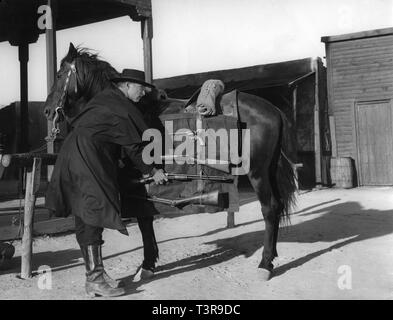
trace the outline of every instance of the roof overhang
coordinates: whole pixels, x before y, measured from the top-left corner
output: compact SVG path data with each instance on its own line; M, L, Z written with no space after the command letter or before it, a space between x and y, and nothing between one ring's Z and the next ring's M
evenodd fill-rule
M125 16L130 16L135 22L152 16L151 0L52 0L51 8L56 21L56 30L61 30ZM47 0L4 0L0 2L0 42L8 41L13 45L18 45L22 43L32 43L36 42L40 34L45 33L45 29L40 29L38 25L38 19L44 14L37 11L40 6L49 4Z
M345 41L361 39L367 38L378 37L384 36L393 35L393 28L383 28L385 29L380 29L370 30L353 33L344 34L340 35L328 36L321 37L321 42L327 43L334 42Z
M311 75L315 73L315 58L307 58L303 59L247 67L225 70L214 71L178 76L167 78L157 79L152 82L159 88L165 89L171 97L182 98L186 98L190 96L208 79L218 79L224 82L227 90L236 89L245 91L249 90L283 86L289 87L296 84Z

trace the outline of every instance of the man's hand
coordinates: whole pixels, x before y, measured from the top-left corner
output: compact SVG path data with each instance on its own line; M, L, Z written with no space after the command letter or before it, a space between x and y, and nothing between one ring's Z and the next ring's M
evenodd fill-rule
M153 174L152 177L154 179L154 183L157 184L163 184L167 182L168 182L168 180L167 175L166 175L164 170L162 169L153 169L152 174Z

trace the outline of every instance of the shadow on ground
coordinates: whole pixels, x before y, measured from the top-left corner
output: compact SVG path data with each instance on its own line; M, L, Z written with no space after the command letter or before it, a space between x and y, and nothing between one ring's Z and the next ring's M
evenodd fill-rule
M279 276L294 268L298 267L330 251L344 247L350 244L387 235L393 233L393 210L381 210L363 209L358 202L352 202L333 204L335 200L304 209L294 214L311 219L284 228L280 233L279 243L312 243L319 242L334 243L326 248L308 254L280 266L274 270L274 276ZM210 241L203 244L216 246L214 250L158 266L156 275L152 280L167 278L174 275L201 269L221 263L242 255L246 257L250 257L263 246L264 231L260 230ZM73 249L54 252L46 252L34 254L34 265L51 265L53 271L59 271L81 265L79 250ZM159 244L176 240L207 236L222 232L231 233L227 228L219 228L200 235L167 239L159 242ZM108 259L142 249L137 248L104 257ZM262 220L257 220L238 225L237 228L254 223L258 223ZM13 264L20 267L20 258L15 258ZM123 279L129 284L132 280L132 276ZM257 268L257 265L250 265L249 268ZM136 292L134 287L131 292ZM325 206L330 203L330 206ZM323 208L318 208L323 205Z
M308 262L335 249L341 248L353 243L387 235L393 233L393 210L364 210L356 201L332 205L319 210L316 205L298 212L300 216L321 215L313 219L286 227L279 237L279 242L299 243L334 242L330 247L313 252L280 266L274 270L274 276L279 276L294 268L299 267ZM204 268L228 261L240 255L250 257L263 246L264 231L255 231L247 233L203 243L209 245L215 245L216 249L206 253L192 256L160 266L153 280L165 278L178 274ZM229 230L225 228L215 230L198 236L203 236L217 232ZM169 239L164 242L171 241L178 239ZM325 206L328 202L319 204ZM256 265L249 268L257 268ZM254 221L246 224L258 222ZM124 279L128 281L130 277Z
M80 250L76 249L64 249L66 250L54 251L38 252L33 254L32 261L32 269L33 277L37 272L38 268L45 265L50 266L52 271L58 271L85 264L80 262L81 255ZM12 258L10 262L9 269L0 271L0 275L12 273L19 273L21 265L21 256L17 256Z

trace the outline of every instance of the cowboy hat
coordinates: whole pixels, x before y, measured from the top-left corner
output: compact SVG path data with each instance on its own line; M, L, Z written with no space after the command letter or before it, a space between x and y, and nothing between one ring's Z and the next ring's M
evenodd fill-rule
M123 69L122 73L115 77L111 78L111 81L116 82L132 82L140 84L146 86L146 87L155 88L155 86L149 83L145 82L145 74L143 71L132 69Z

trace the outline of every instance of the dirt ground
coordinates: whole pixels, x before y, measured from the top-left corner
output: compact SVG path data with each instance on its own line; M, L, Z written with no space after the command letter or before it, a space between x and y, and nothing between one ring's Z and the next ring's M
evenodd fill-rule
M109 230L104 232L105 244L103 250L107 272L116 278L125 278L127 285L127 295L115 299L278 299L393 299L393 187L379 188L335 189L316 190L299 194L297 207L292 214L291 225L281 229L278 246L279 257L274 261L275 269L273 278L266 283L260 279L257 267L261 259L264 225L259 204L250 193L243 193L241 210L236 215L236 228L226 229L226 213L188 215L155 219L154 225L160 250L160 258L155 279L141 283L133 283L133 276L142 260L141 234L137 226L132 223L128 228L130 236L126 237L117 232ZM34 271L44 265L51 267L51 289L39 289L40 279L38 275L29 280L19 280L21 243L15 242L16 250L11 269L0 273L0 299L88 299L84 292L84 265L73 233L61 236L36 238L34 242Z

